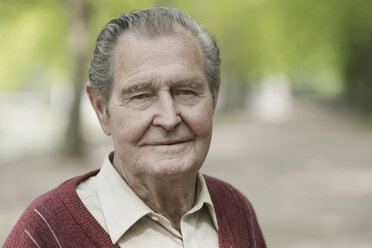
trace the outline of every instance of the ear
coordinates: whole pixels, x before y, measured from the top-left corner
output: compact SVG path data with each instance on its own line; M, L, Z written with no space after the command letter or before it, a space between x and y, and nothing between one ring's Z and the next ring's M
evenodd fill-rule
M214 109L216 106L217 102L220 88L221 80L221 76L219 76L219 78L215 88L214 89L214 97L215 95L214 99L214 103L213 103L214 105Z
M106 109L106 105L104 99L95 92L89 84L87 84L85 89L94 110L100 123L101 127L103 131L107 136L111 135L110 123L110 119L107 113Z

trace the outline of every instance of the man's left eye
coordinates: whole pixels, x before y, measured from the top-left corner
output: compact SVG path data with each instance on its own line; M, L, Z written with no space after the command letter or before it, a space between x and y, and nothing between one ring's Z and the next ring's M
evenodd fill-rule
M196 95L196 92L195 92L191 90L178 90L176 93L176 95Z

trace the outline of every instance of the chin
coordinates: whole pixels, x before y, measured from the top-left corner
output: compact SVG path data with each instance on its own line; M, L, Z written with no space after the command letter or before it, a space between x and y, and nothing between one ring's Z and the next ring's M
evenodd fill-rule
M174 177L182 177L187 176L196 175L199 170L201 166L199 166L195 163L196 162L192 163L189 161L183 161L179 159L168 159L160 161L157 163L153 163L152 168L153 166L153 170L152 172L154 176L159 177L171 176Z

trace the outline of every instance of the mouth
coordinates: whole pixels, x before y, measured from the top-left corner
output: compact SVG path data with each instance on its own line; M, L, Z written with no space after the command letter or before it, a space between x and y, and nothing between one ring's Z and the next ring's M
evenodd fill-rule
M181 145L189 142L192 140L166 140L164 141L151 143L144 145L147 146L172 146Z
M157 145L173 145L182 144L187 142L189 141L164 141L166 142L162 142Z

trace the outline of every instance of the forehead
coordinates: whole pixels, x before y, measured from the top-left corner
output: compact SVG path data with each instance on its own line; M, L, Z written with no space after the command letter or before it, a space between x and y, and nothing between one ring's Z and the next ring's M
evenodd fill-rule
M138 80L143 76L147 80L151 80L160 77L182 78L184 74L195 74L188 76L201 77L203 81L205 80L204 65L204 58L200 47L196 40L190 32L182 28L178 28L174 34L155 38L149 38L145 36L136 34L132 32L127 32L120 36L116 45L113 63L113 74L114 82L130 81L134 78Z

